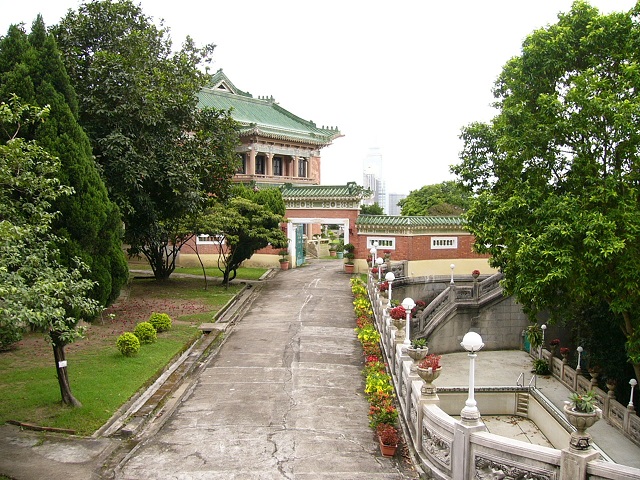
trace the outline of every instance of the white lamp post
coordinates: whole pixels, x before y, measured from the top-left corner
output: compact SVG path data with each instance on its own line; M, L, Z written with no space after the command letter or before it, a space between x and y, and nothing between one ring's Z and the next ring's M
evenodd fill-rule
M390 272L386 273L385 278L385 279L388 283L388 307L392 306L391 305L392 293L392 283L395 279L395 277L394 273L390 271Z
M477 424L480 418L480 414L474 396L474 391L475 387L474 382L474 373L476 353L484 346L481 336L475 332L468 332L463 338L461 345L463 348L469 352L470 365L469 370L469 389L468 398L465 403L465 407L461 410L461 416L463 423L470 424Z
M637 384L637 380L635 379L631 379L629 382L631 389L630 399L629 403L627 407L628 409L632 410L634 409L633 398L634 389Z
M402 301L402 305L406 312L405 340L404 339L403 345L407 347L411 345L410 336L410 322L412 310L415 306L415 302L411 298L407 297Z
M376 264L378 268L378 281L380 281L382 276L381 273L382 269L382 265L384 262L384 260L382 258L378 257L375 261Z
M576 370L577 372L581 371L581 355L583 351L583 347L579 346L580 347L577 347L578 356L578 360Z
M454 274L455 264L451 263L453 264L450 264L451 273L451 277L450 284L453 285L454 283Z
M372 255L372 269L375 265L375 261L377 256L377 251L379 244L376 240L372 243L372 247L370 251L370 252Z
M545 332L547 328L547 326L548 325L544 324L541 326L542 334L542 340L541 344L539 348L539 359L542 358L542 350L544 343L545 336Z

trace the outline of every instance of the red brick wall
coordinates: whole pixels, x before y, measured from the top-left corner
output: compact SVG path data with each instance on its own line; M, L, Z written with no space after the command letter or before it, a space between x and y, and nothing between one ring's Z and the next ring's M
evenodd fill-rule
M452 234L421 235L409 236L387 235L361 234L357 235L356 241L352 241L356 247L356 258L365 259L369 256L370 247L367 247L367 237L385 238L386 237L395 239L395 249L391 250L391 258L396 261L405 260L413 261L420 260L463 259L489 258L489 255L480 255L473 252L472 248L474 237L467 234L461 233L456 235ZM458 249L431 249L431 237L438 237L444 236L451 237L457 237L458 241ZM382 252L386 250L383 246L378 249L378 256L382 256Z

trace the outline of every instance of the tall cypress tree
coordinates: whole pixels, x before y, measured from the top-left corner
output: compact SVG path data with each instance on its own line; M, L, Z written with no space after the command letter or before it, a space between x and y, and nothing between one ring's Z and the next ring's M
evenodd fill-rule
M61 183L72 187L76 191L73 195L60 198L52 208L60 212L53 224L54 233L65 240L59 246L62 264L71 265L73 257L80 257L90 268L89 278L97 282L91 296L106 306L116 299L122 286L127 281L128 271L122 245L122 224L118 208L110 200L93 157L89 140L77 120L78 105L75 93L65 70L53 36L47 32L42 17L38 16L29 35L20 27L14 25L9 28L7 36L0 38L0 101L8 101L12 94L16 94L23 102L42 107L49 104L51 112L47 123L23 128L19 135L29 140L36 140L41 147L61 160Z

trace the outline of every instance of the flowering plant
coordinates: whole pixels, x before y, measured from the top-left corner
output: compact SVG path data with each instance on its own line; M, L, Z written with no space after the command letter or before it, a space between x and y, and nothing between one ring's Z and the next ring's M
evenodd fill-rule
M380 423L376 428L376 432L380 440L383 445L392 446L396 446L399 442L399 436L397 430L394 426L384 423Z
M556 338L556 339L551 340L549 343L551 346L556 346L560 344L560 340Z
M379 270L378 267L373 267L371 270L371 271L373 274L377 274Z
M391 425L396 423L398 416L398 412L394 404L394 396L387 392L376 392L368 396L370 404L370 406L368 415L370 428L376 428L381 424L387 424Z
M406 318L406 311L404 307L400 305L398 305L390 310L389 313L392 319L396 320L400 320Z
M480 271L476 269L472 271L472 276L476 276L476 277L480 275Z
M434 354L429 354L418 364L418 368L425 369L430 369L435 370L441 367L440 362L441 356Z
M387 281L380 283L379 288L379 290L380 292L384 292L388 291L389 285L388 281Z
M568 347L561 347L560 349L560 353L564 355L565 355L569 354L570 350Z

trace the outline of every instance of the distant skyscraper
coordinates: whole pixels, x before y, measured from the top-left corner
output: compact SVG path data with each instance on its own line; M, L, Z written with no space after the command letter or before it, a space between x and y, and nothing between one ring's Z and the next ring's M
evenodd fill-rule
M389 204L388 215L392 215L397 216L401 214L401 208L397 205L399 201L404 199L408 196L405 194L388 193Z
M376 202L387 214L388 208L385 182L383 179L383 164L382 155L379 148L371 148L367 156L364 161L363 168L363 187L370 189L373 193L372 197L363 201L364 205L371 205Z

